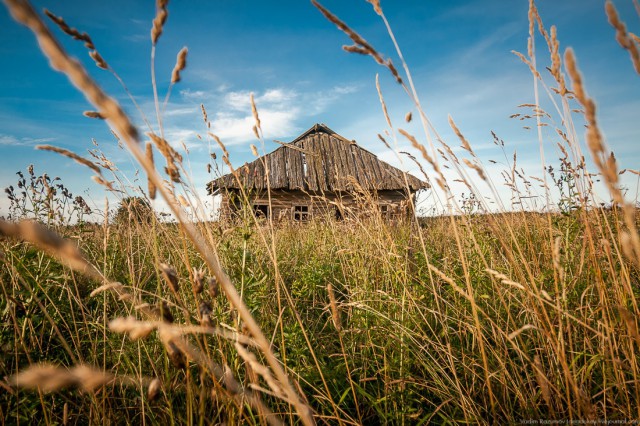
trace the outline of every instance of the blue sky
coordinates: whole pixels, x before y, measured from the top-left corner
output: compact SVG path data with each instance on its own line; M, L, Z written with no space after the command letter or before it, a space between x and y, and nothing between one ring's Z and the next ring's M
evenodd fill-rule
M233 164L240 165L253 159L249 145L254 143L249 93L254 93L264 128L267 153L277 147L273 139L289 141L318 121L353 140L397 166L399 161L375 137L387 129L375 87L375 73L380 73L380 82L395 126L406 128L425 142L418 125L402 121L412 104L385 70L368 57L346 53L340 48L351 41L331 24L306 0L286 0L274 2L220 0L216 2L176 1L169 3L169 17L159 44L156 60L160 97L164 98L177 52L185 45L189 48L188 64L181 82L174 87L165 117L165 133L176 148L186 144L194 185L204 193L209 146L197 137L206 135L199 104L205 104L214 131L228 146ZM484 161L503 159L502 152L491 143L492 129L505 141L509 156L517 149L519 162L529 175L542 176L536 132L522 127L535 125L508 117L523 110L517 105L534 102L532 78L527 68L510 50L526 53L528 32L528 0L382 1L382 6L409 65L426 113L445 140L454 147L460 145L446 123L449 113ZM133 187L145 184L126 152L119 148L104 122L83 118L82 111L93 109L62 75L51 70L28 30L12 22L5 7L0 7L0 54L3 59L0 76L0 188L16 183L15 172L34 164L37 172L59 177L76 194L85 196L100 207L107 193L89 180L90 171L52 153L34 151L38 143L54 144L85 155L95 138L101 150L118 166ZM557 25L562 52L568 45L574 49L589 93L598 103L598 116L609 145L617 153L621 168L640 169L640 125L640 78L633 70L628 53L619 46L604 13L604 2L595 0L541 0L536 3L546 26ZM33 2L37 10L47 7L71 25L90 34L99 52L123 79L145 113L153 120L149 30L156 10L152 2L115 0L110 2L89 1ZM322 3L345 21L386 56L399 63L382 22L365 0L326 0ZM81 43L73 41L54 28L66 49L83 62L101 85L124 106L138 124L143 125L141 117L111 74L95 67ZM631 32L640 33L640 20L631 0L616 0L614 4ZM557 158L556 137L549 127L543 134L548 160ZM549 63L545 43L537 37L540 70ZM2 193L0 215L6 214L7 200ZM499 170L505 167L496 165L492 173L500 186ZM634 192L636 185L632 178L624 183ZM408 149L408 144L399 138L399 150ZM541 91L542 107L551 107ZM427 205L434 200L423 197Z

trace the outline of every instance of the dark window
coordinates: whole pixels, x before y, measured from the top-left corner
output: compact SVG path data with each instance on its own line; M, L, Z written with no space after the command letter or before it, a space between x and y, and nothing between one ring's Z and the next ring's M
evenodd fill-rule
M259 204L255 204L254 203L253 208L254 213L257 218L268 218L269 216L269 206L267 205Z
M381 215L384 218L388 218L389 216L389 206L385 204L383 204L379 206L379 207Z
M309 219L309 206L294 206L293 215L294 222L295 221L308 221Z
M336 207L335 210L335 219L338 221L340 221L344 219L342 210L338 207Z

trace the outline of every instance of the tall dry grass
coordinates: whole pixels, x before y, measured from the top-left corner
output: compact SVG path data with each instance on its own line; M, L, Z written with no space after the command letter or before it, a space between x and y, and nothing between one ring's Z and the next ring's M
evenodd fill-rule
M538 178L550 204L553 186L564 195L562 212L548 208L539 213L501 209L490 214L479 185L486 185L498 199L497 185L452 117L449 123L466 153L459 157L436 130L424 112L411 75L379 2L371 2L393 40L403 72L344 22L314 1L319 10L354 42L346 51L370 56L392 74L410 101L425 133L416 136L392 123L378 84L383 113L394 142L404 137L421 153L425 178L434 183L434 200L449 200L452 214L393 222L383 220L371 194L358 194L365 216L350 216L340 223L320 216L303 226L259 220L247 208L234 223L207 222L183 164L183 154L164 138L160 99L154 82L156 122L144 116L148 140L143 151L140 134L120 108L63 49L36 12L23 1L4 0L14 17L33 31L54 68L66 73L97 109L87 116L104 119L148 174L148 193L134 193L97 153L93 160L53 147L43 147L88 166L108 191L121 190L142 198L124 198L116 215L105 212L102 224L48 222L49 227L30 221L0 223L3 298L1 418L10 425L42 416L45 423L326 423L335 424L514 423L529 419L583 420L639 418L638 237L635 201L622 197L617 164L598 129L596 106L571 50L561 55L555 27L547 30L532 0L529 11L530 37L528 53L519 55L533 74L535 104L527 105L540 128L548 113L540 108L538 90L553 99L561 143L558 147L561 167ZM525 200L534 184L518 170L515 155L504 175L515 200ZM99 67L114 73L88 37L51 13L47 15L67 34L84 42ZM593 174L583 156L586 147L614 202L605 208L595 201ZM167 2L159 0L152 28L152 79L156 79L153 57L168 16ZM160 221L143 197L154 198L156 193L168 203L178 223ZM542 39L549 52L550 82L540 73L535 41ZM451 191L445 164L472 194L461 202ZM45 195L31 199L44 210L55 207L56 192L43 189ZM580 106L589 125L585 140L574 125L575 107ZM179 83L188 50L182 49L171 75L171 85ZM209 133L225 165L233 166L222 140ZM255 136L263 142L258 106L251 99ZM624 28L606 6L619 39ZM33 178L33 194L49 181ZM542 158L550 158L542 136L539 132ZM155 169L159 159L165 162L164 174ZM210 125L203 105L204 125Z

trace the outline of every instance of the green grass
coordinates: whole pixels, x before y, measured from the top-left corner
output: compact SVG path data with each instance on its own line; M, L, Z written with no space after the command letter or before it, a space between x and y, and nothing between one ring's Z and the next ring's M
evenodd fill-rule
M593 249L583 245L586 229L619 220L619 213L594 211L550 216L530 213L426 219L421 226L368 221L282 225L265 236L265 228L248 224L228 228L224 236L215 239L223 265L239 288L250 311L273 342L275 352L298 383L317 416L368 423L496 420L510 422L525 418L584 418L589 415L629 418L637 414L637 349L632 332L620 317L619 307L632 312L639 293L637 285L628 293L619 281L637 282L637 269L611 256L601 243ZM63 400L75 416L138 422L143 414L151 422L190 422L215 415L225 421L258 421L247 407L236 407L219 394L211 401L214 385L193 362L186 371L173 368L161 343L153 336L135 343L104 328L107 320L134 313L130 306L105 293L89 298L92 284L26 244L5 240L2 247L8 267L2 273L3 290L2 376L9 376L33 363L90 364L127 377L159 376L166 386L160 400L147 402L139 389L108 387L91 396L72 390L40 395L25 390L2 394L3 415L8 422L43 412L60 421ZM88 259L150 304L167 299L177 323L197 323L200 298L212 302L214 323L242 332L243 328L224 297L193 296L188 270L203 263L175 224L119 224L85 230L82 245ZM228 365L241 382L250 380L246 365L224 338L191 339L219 363ZM180 298L173 295L160 276L156 264L161 261L174 265L180 278ZM327 284L335 288L341 328L333 326ZM556 266L547 234L562 236L562 246ZM521 286L505 284L485 271L488 267L508 276ZM267 396L276 412L289 410L286 404ZM61 228L70 237L83 235L80 226ZM450 230L454 225L461 234L460 249ZM527 324L532 326L509 340L509 335ZM434 267L443 272L454 285L434 274ZM274 238L276 263L268 254ZM479 338L484 342L486 360L479 349ZM542 396L542 387L550 388L548 400ZM204 224L200 226L215 230L218 224ZM565 269L563 280L558 277L560 266ZM536 356L542 372L535 373ZM424 237L424 251L416 234ZM469 279L473 293L465 291Z

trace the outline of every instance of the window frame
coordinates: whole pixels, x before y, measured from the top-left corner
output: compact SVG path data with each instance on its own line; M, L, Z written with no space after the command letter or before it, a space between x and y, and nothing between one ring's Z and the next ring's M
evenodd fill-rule
M268 204L260 203L253 203L252 206L252 210L255 217L259 219L268 219L271 215L271 209L269 205Z
M292 217L293 221L298 222L306 222L310 220L311 216L311 207L307 204L300 204L292 206Z

